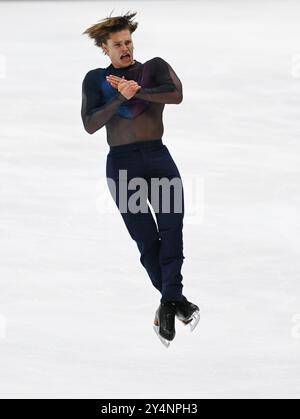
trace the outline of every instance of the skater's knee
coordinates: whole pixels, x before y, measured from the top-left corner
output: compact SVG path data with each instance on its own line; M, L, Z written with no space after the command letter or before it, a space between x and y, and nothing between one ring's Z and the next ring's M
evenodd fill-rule
M157 254L160 244L160 238L157 233L157 236L151 239L145 239L137 240L137 244L141 254L141 261L147 255L153 253Z

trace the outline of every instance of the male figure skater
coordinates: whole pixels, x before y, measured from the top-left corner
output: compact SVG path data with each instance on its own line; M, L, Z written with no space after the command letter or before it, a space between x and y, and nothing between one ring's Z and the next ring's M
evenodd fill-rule
M175 190L169 188L170 211L155 210L156 222L151 213L147 200L153 205L150 182L154 179L180 180L180 184L183 191L180 173L168 149L162 142L163 128L162 115L165 104L178 104L182 102L182 84L171 66L162 58L156 57L144 63L134 60L133 55L134 48L131 34L136 30L138 23L131 21L136 14L128 12L124 16L109 17L90 27L83 32L93 39L96 46L102 48L102 52L110 57L111 63L107 68L97 68L89 71L84 78L82 85L82 99L81 116L85 130L91 134L105 126L109 148L106 163L106 174L108 185L130 235L136 243L140 253L140 261L146 270L154 286L161 294L160 304L155 314L154 329L167 348L175 336L175 316L193 329L199 321L199 308L187 300L182 294L182 280L181 269L184 257L183 252L183 239L182 235L184 211L184 199L181 193L182 212L174 211L175 198ZM133 197L134 190L128 188L129 182L135 179L144 179L149 187L143 199L148 212L141 211L136 212L124 207L120 197L124 171L126 171L127 205ZM112 188L111 179L116 187Z

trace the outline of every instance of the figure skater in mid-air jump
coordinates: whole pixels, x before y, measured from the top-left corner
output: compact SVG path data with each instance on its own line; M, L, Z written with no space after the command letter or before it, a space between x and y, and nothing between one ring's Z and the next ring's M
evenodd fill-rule
M140 253L140 262L146 270L154 286L161 294L160 304L155 313L154 329L166 348L175 337L175 316L194 330L200 318L199 307L188 301L182 293L182 278L181 270L184 258L183 251L183 231L184 203L182 180L178 169L168 149L162 140L164 130L162 116L165 104L180 104L183 98L181 82L171 66L162 57L155 57L143 63L133 59L133 44L132 35L139 23L131 21L137 13L128 12L122 16L107 17L84 31L111 61L109 67L92 69L85 75L82 85L82 96L81 117L85 129L90 135L105 126L109 148L106 161L106 177L110 192L119 210L131 237L136 243ZM154 179L171 181L177 179L181 188L180 198L177 197L175 188L159 189L159 205L154 205L151 183ZM148 211L133 211L131 207L136 193L129 184L136 179L143 179L148 186L147 193L139 196L140 202ZM169 198L170 206L168 211L163 211L161 203L165 197ZM125 184L127 188L126 205L121 200L121 190ZM155 221L146 199L155 209ZM174 209L179 199L181 204L181 212Z

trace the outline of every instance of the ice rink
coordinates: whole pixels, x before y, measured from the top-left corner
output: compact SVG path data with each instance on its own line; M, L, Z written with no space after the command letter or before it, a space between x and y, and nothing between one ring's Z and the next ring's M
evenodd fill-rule
M298 398L300 393L300 143L300 5L298 1L202 0L194 1L0 2L0 359L0 398ZM111 199L105 179L105 167L108 148L105 128L91 135L84 131L80 115L82 79L90 69L109 66L110 61L83 32L88 26L109 15L114 8L113 16L136 10L139 27L133 35L135 59L142 63L155 56L163 57L173 67L183 84L183 102L179 105L166 105L164 113L164 141L176 162L186 186L186 217L184 233L183 293L201 308L201 322L193 333L177 321L175 339L167 350L159 341L152 328L154 315L160 299L139 259L139 253Z

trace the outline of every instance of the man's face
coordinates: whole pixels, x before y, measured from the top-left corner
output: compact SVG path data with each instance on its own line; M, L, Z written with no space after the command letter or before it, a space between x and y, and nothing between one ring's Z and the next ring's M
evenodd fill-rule
M134 48L130 32L127 28L123 30L115 33L111 33L109 38L106 44L102 44L103 49L111 59L112 65L116 68L123 68L128 66L134 63L133 56L133 50ZM126 55L128 57L121 58Z

